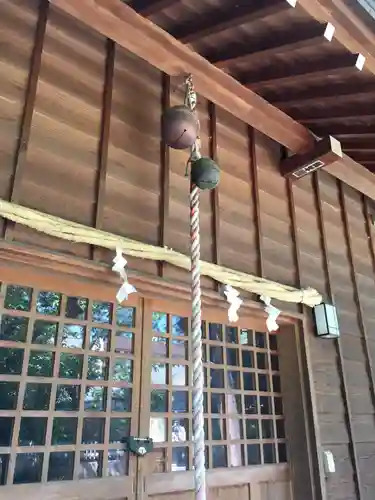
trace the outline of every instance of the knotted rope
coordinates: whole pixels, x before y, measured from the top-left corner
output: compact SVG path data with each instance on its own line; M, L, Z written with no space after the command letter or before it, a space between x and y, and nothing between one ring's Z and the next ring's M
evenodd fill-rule
M193 384L192 410L193 418L194 475L195 485L195 496L196 500L206 500L206 477L205 454L204 415L203 401L204 391L204 377L202 357L201 311L202 305L201 301L200 242L199 211L199 188L191 183L190 190L190 227L191 249L191 278L192 312L191 328L192 332L192 350ZM197 97L193 85L191 76L189 76L186 81L185 105L189 107L191 111L195 112ZM200 158L200 145L198 136L191 150L189 161L193 161Z

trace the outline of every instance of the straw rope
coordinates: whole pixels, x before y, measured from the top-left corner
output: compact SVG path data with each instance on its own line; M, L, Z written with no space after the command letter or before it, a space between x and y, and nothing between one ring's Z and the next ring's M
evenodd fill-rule
M0 216L51 236L73 242L89 244L113 250L120 247L125 254L135 257L157 261L163 261L173 265L190 271L191 264L189 257L171 249L138 242L134 240L103 231L47 214L0 199ZM275 282L207 262L201 261L201 274L211 278L218 282L232 286L236 288L282 301L294 303L303 303L308 306L312 307L322 302L322 297L316 290L309 288L300 290L287 285L283 285Z

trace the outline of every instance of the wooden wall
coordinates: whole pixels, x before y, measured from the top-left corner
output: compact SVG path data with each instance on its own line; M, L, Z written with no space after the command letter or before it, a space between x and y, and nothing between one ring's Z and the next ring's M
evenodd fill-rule
M169 150L160 142L160 119L163 108L181 102L180 81L171 80L147 64L52 8L46 16L48 2L33 0L1 1L0 58L0 196L42 211L151 243L165 245L187 253L189 242L188 180L185 176L186 153ZM203 150L218 160L222 169L221 185L215 193L202 193L202 258L291 285L312 286L337 303L342 337L340 342L319 340L314 337L310 311L305 311L306 317L303 342L309 356L313 396L322 447L333 451L338 471L326 482L327 498L337 500L372 500L375 496L375 421L374 390L375 334L374 232L362 197L323 172L289 185L277 172L281 152L279 146L222 110L201 99L199 103ZM4 238L88 258L111 260L111 253L54 239L1 221ZM129 259L131 268L177 280L188 280L187 274L169 266ZM297 311L296 305L281 304L281 308ZM215 284L205 279L204 285L212 289ZM38 17L39 3L44 7Z

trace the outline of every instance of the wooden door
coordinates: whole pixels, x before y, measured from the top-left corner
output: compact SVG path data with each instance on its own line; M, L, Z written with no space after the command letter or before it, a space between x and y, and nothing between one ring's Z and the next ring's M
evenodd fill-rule
M137 459L125 452L121 440L129 434L139 435L140 389L143 301L136 297L125 308L113 304L113 293L103 292L101 287L73 281L67 277L55 286L55 281L31 272L32 280L25 274L19 274L18 282L1 283L0 303L1 319L0 342L0 497L4 500L12 498L23 500L34 498L61 500L131 500L135 498Z
M227 310L203 310L203 318L205 389L204 395L207 475L210 499L235 497L256 500L291 500L291 484L287 455L280 381L277 336L266 333L264 319L242 318L238 326L227 326ZM190 304L166 303L159 301L147 301L144 311L143 351L144 381L142 388L141 434L150 433L155 442L155 451L143 460L140 466L140 485L145 496L151 496L153 500L165 500L170 499L193 500L192 393L192 364L190 358Z

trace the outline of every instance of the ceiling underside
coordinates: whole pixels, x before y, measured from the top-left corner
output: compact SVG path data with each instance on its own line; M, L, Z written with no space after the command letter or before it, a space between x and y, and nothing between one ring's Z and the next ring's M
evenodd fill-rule
M126 2L139 13L161 27L252 90L310 129L318 136L332 135L340 140L344 152L371 171L375 173L375 76L366 70L366 65L362 71L356 68L357 55L351 53L333 38L330 43L324 36L325 26L312 19L298 4L294 9L284 0L200 0L132 0Z

